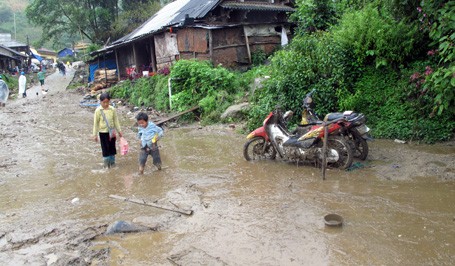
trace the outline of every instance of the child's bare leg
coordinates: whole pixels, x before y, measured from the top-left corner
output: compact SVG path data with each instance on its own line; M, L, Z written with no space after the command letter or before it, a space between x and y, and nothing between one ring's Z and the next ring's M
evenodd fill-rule
M144 172L144 168L147 161L147 156L148 156L147 152L145 148L143 148L140 150L139 157L139 174L141 174L141 176Z

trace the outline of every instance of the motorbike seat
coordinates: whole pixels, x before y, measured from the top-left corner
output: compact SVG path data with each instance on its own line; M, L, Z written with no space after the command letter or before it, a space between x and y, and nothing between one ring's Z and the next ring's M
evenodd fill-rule
M283 142L283 146L289 146L301 148L307 149L311 147L314 143L316 139L317 138L311 138L301 141L299 141L299 136L294 136L290 138L284 143Z
M343 118L347 120L348 121L352 121L357 119L363 114L360 114L353 112L347 115L343 114L345 113L337 112L333 112L335 113L330 113L325 116L324 121L329 122L337 120Z
M334 113L329 113L325 116L324 121L329 122L337 120L344 117L344 114L340 112L336 112Z

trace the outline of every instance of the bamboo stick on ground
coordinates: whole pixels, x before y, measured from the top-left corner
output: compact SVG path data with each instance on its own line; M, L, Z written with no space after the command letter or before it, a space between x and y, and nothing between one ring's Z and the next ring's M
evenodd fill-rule
M153 207L161 209L175 212L180 213L186 215L191 215L193 211L191 210L186 210L178 208L164 206L146 201L142 199L133 199L120 196L116 195L111 195L108 197L124 201L126 201L139 204Z

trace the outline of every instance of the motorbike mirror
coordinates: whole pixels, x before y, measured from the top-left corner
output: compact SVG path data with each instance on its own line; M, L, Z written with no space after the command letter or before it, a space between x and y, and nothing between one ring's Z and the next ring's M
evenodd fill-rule
M303 100L303 104L302 106L306 107L310 107L309 106L312 102L312 95L315 91L316 93L316 89L312 89L309 93L308 92Z
M304 100L303 101L303 105L301 106L308 108L312 105L311 104L313 101L311 96L306 96Z
M293 111L290 111L290 110L286 112L283 116L284 119L286 120L291 117L293 116Z

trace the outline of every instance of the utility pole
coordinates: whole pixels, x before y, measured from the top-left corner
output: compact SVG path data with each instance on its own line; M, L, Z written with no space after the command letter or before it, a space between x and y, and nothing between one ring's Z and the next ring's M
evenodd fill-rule
M13 12L14 18L14 39L17 40L16 24L16 16L15 12Z
M31 62L31 52L29 42L29 37L27 33L26 38L27 46L26 50L27 48L26 54L28 55L28 59L27 66L30 66Z

